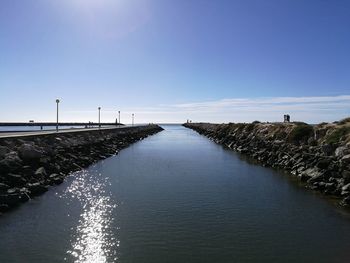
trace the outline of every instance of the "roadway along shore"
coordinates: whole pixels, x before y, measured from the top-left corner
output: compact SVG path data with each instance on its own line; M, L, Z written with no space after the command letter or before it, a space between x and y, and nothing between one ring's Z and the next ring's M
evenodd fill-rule
M81 132L85 132L97 130L106 130L119 129L128 128L132 126L126 126L122 125L124 126L112 127L91 128L76 128L62 129L57 131L55 130L48 130L28 131L8 131L10 132L5 131L1 131L0 134L0 138L18 137L33 136L37 136L51 134L64 133Z
M145 125L143 126L124 127L118 128L84 129L64 130L58 132L54 131L2 133L0 139L0 213L4 212L45 192L53 185L62 183L66 176L75 171L80 170L102 159L118 154L118 151L137 141L155 133L159 132L163 129L157 125Z

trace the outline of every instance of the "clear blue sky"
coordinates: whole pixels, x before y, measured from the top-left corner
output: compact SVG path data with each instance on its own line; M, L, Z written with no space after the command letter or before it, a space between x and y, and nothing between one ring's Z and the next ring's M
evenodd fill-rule
M337 120L350 114L350 1L345 0L177 0L3 0L0 4L0 121L55 121L55 97L61 98L61 121L97 121L97 106L102 106L102 120L113 121L117 110L122 110L122 121L129 122L134 111L138 122L182 122L189 118L195 121L227 122L261 120L279 120L282 113L290 113L294 119L312 122Z

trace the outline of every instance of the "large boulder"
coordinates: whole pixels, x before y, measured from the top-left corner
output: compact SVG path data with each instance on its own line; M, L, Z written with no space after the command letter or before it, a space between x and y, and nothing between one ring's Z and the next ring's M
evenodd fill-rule
M22 161L19 157L17 153L18 152L11 151L13 152L6 153L4 159L0 160L0 172L7 173L5 172L9 172L17 170L21 167L22 167Z
M345 184L350 183L350 171L345 170L345 171L342 172L342 176L344 180L344 182Z
M35 174L35 177L40 177L42 178L47 176L47 173L44 167L41 167L37 169L34 174Z
M335 156L341 158L346 155L349 154L350 154L350 149L346 146L342 146L338 147L335 151Z
M324 174L322 173L317 173L313 174L313 175L310 179L309 178L307 182L309 183L320 182L324 180Z
M0 146L0 159L1 159L5 158L6 154L11 151L9 149L9 148L5 146Z
M342 187L342 190L341 195L345 196L343 195L349 195L350 193L350 183L347 184Z
M346 164L350 164L350 154L343 156L341 160L342 162L342 163Z
M347 184L342 187L343 192L344 191L350 191L350 183Z
M318 170L320 169L314 168L309 168L307 169L299 175L298 175L301 180L303 181L307 181L313 178L314 178L315 181L317 181L321 179L322 173ZM312 179L311 181L313 181Z
M350 196L348 196L344 198L340 203L341 205L346 206L350 205Z
M19 147L18 151L21 158L22 159L26 161L31 161L38 160L43 156L43 152L38 148L31 144L24 144Z

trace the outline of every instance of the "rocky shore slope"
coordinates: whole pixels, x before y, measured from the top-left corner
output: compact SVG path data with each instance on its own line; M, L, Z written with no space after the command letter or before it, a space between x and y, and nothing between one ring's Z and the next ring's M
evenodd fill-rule
M190 128L224 146L253 158L263 165L284 170L305 183L308 188L339 198L340 204L344 206L350 206L350 117L341 121L332 123L323 123L316 125L309 125L305 123L298 122L290 123L265 123L255 122L247 124L237 123L221 124L199 123L188 123L184 124L185 127Z
M112 155L118 154L118 151L137 141L164 129L156 125L146 125L148 126L129 127L125 128L51 134L35 136L18 137L10 138L0 138L0 213L8 210L30 199L47 191L51 185L60 184L68 174L88 166L99 160L104 159Z

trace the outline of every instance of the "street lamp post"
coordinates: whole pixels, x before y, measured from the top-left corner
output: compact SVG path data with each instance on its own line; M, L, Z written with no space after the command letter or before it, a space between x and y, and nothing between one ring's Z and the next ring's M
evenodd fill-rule
M132 126L134 126L134 112L132 115Z
M99 114L98 117L99 128L101 128L100 119L100 115L101 107L98 107Z
M60 100L58 99L56 99L56 107L57 105L56 110L56 132L58 132L58 128L59 114L59 104Z

